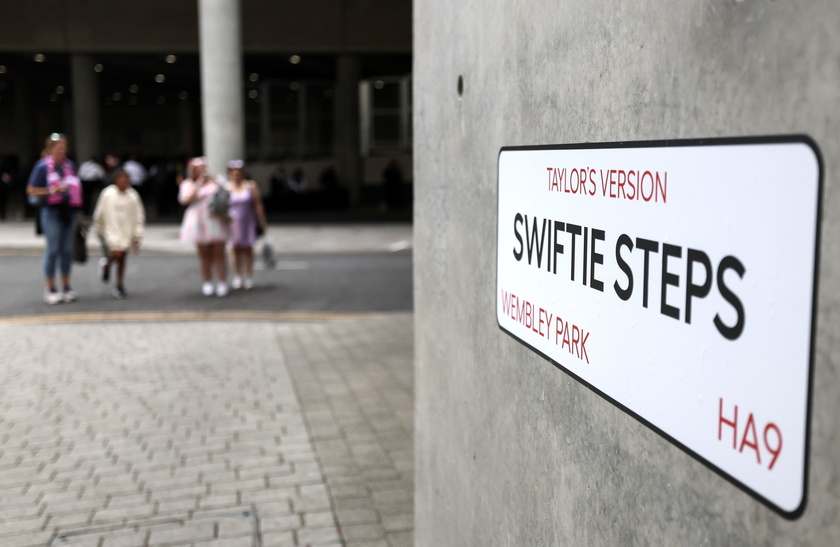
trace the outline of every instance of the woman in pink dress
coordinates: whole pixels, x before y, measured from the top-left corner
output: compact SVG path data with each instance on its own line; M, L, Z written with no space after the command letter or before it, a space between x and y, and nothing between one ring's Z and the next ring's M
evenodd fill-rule
M226 216L219 216L211 214L209 206L212 197L222 186L222 182L206 172L206 161L202 158L194 158L189 162L188 177L180 183L178 202L187 207L181 224L180 243L196 245L203 280L202 293L206 296L216 295L222 298L228 294L226 278L225 244L230 235L230 219ZM212 277L213 270L216 271L217 282L214 288Z
M254 181L243 179L244 162L240 160L233 160L228 163L228 170L230 198L230 216L232 220L232 234L229 245L232 249L234 272L231 285L233 289L243 288L247 290L253 288L253 247L257 237L257 226L261 227L264 232L267 226L264 209L259 189Z

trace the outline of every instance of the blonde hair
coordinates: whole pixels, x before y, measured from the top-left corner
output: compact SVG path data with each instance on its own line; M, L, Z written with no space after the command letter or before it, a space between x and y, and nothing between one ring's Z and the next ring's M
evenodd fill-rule
M59 142L64 141L67 145L67 138L64 134L58 133L51 133L45 140L44 148L41 153L39 157L43 158L49 154L54 146Z

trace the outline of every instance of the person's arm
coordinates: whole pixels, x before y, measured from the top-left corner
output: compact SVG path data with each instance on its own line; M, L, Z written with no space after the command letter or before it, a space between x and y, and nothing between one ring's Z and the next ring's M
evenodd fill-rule
M36 164L31 173L27 183L26 192L28 196L35 196L42 197L50 194L50 189L48 188L46 176L46 165L41 162Z
M178 200L181 205L188 206L190 205L198 199L200 185L199 181L192 181L191 179L187 179L180 183Z
M253 195L254 208L259 224L263 230L267 230L267 225L262 197L256 183L252 181L251 184L252 195Z
M133 232L133 239L132 243L138 248L142 239L144 231L145 219L145 212L143 202L135 190L135 201L137 209L136 222Z
M99 196L94 209L92 222L95 234L100 237L104 236L104 212L106 208L105 201L107 200L108 192L103 191Z

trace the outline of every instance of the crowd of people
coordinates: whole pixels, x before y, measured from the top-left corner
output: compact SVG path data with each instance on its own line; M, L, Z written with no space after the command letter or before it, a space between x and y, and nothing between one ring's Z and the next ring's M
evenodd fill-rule
M71 284L73 243L79 227L86 224L85 213L92 210L91 225L103 248L97 272L104 283L110 283L112 268L117 268L112 294L117 298L126 299L125 276L128 253L139 251L142 241L145 216L142 185L150 175L134 157L121 164L115 156L106 157L104 167L95 162L85 162L78 168L67 156L68 140L63 134L53 133L46 139L44 149L28 180L26 192L31 204L37 208L37 223L46 240L42 269L45 282L43 300L48 304L70 303L78 298ZM195 246L200 268L202 295L224 297L232 289L253 289L253 248L257 239L267 228L265 211L257 184L244 178L244 161L235 159L228 163L227 178L209 173L205 158L197 157L188 162L185 176L177 178L177 200L184 209L180 232L180 243ZM227 251L231 253L233 275L229 285L227 274ZM98 187L84 182L106 180L108 184ZM60 284L55 283L57 268Z

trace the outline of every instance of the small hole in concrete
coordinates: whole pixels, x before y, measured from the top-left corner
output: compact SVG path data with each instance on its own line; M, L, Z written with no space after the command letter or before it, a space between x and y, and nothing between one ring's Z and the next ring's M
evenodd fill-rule
M458 95L460 98L463 94L463 85L464 87L463 81L463 77L459 74L457 85L457 89Z

